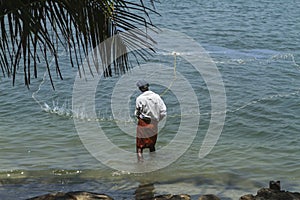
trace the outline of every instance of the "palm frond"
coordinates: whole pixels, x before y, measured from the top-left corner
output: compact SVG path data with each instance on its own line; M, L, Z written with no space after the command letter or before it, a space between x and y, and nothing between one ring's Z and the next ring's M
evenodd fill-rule
M62 0L58 1L54 0L0 0L0 63L2 76L12 77L14 83L19 71L23 68L24 82L28 87L30 84L30 79L38 76L38 63L43 60L46 66L53 88L52 71L55 71L58 76L62 79L61 69L59 65L58 52L62 47L68 51L72 67L77 66L80 74L84 76L87 70L91 73L91 69L82 69L81 65L85 57L88 53L102 42L114 35L118 35L120 32L138 28L141 26L151 29L157 28L152 23L150 19L150 13L157 13L153 9L144 5L143 1L137 2L118 0ZM127 50L138 46L143 48L135 52L135 57L144 59L153 50L152 45L154 41L150 39L146 32L136 30L127 34L126 37L122 36L118 37L118 45L116 49L115 44L107 44L103 49L99 49L101 61L95 53L94 62L103 62L105 70L105 75L108 76L125 73L129 67ZM55 68L51 69L49 62L54 56ZM126 52L120 57L116 57L119 52ZM114 54L109 54L113 50Z

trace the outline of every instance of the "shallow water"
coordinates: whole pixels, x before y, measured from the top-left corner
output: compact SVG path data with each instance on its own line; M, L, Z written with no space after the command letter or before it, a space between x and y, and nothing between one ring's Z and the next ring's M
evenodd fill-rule
M23 85L22 78L18 79L15 87L11 87L11 80L0 77L0 133L1 137L0 170L0 199L23 199L55 191L66 191L83 190L109 194L117 199L132 199L136 197L135 192L139 185L154 184L148 187L154 194L177 193L189 193L195 200L201 194L213 193L225 199L238 199L242 194L255 193L258 188L268 186L269 180L281 180L283 190L299 191L300 167L300 143L298 135L300 129L299 86L300 66L299 62L300 50L299 31L300 5L295 1L253 1L249 2L239 1L194 1L188 2L177 1L163 1L156 6L162 17L153 16L153 21L157 26L174 30L190 36L208 52L221 74L226 93L226 120L220 137L210 153L204 158L199 158L199 149L209 127L209 119L213 116L209 91L205 81L181 55L176 57L176 71L188 79L198 98L200 114L199 128L187 151L179 158L162 169L148 173L136 173L114 169L103 164L89 153L80 137L74 119L87 124L97 122L111 142L126 151L134 153L134 134L135 126L133 118L119 118L113 115L110 107L112 94L117 82L123 77L116 77L102 80L97 87L96 98L96 116L86 115L84 109L72 109L72 92L76 70L69 67L66 59L62 59L64 81L55 80L56 91L52 90L48 78L43 76L42 67L38 79L34 80L29 91ZM179 123L184 117L180 111L180 100L171 89L164 93L166 88L154 83L152 89L163 96L168 107L168 117L162 126L156 149L161 150L169 144L178 131ZM166 65L174 70L174 55L159 52L149 61L158 65ZM133 87L126 106L132 111L135 97L140 93ZM124 134L117 123L124 123L132 135ZM158 150L156 158L161 160L170 158L173 154L161 155ZM185 96L191 94L179 85L178 89ZM118 153L112 153L112 157L118 158ZM198 114L190 112L190 116L194 117ZM182 53L192 54L193 50ZM149 157L147 151L144 156Z

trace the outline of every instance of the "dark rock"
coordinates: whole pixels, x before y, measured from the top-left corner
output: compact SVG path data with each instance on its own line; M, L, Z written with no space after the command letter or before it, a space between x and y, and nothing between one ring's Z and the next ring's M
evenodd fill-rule
M255 200L255 198L252 194L249 194L245 195L241 197L240 196L240 200Z
M241 197L240 196L240 200L300 200L300 193L296 192L295 193L281 190L280 191L268 188L263 188L259 190L258 191L256 196L250 195L245 195Z
M93 193L89 192L80 191L76 191L74 192L70 192L66 193L60 192L48 194L28 199L29 200L112 200L114 199L104 194Z
M220 200L220 198L213 194L208 194L200 196L198 200Z
M280 181L270 181L269 183L269 187L270 189L280 191L281 190Z
M190 200L191 198L190 196L186 194L182 194L178 195L166 194L168 195L160 195L153 198L153 200Z

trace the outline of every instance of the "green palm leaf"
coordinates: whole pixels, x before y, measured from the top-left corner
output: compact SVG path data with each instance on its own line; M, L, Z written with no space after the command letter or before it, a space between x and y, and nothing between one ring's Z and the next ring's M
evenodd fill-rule
M62 79L58 58L58 52L62 47L68 51L72 67L77 66L80 75L83 75L87 69L80 68L84 57L87 56L88 52L113 35L118 35L121 30L127 31L141 26L146 28L155 29L149 17L149 13L156 13L155 10L145 6L142 0L138 3L120 0L26 0L0 0L0 63L2 76L12 77L14 85L17 74L23 69L24 79L25 84L29 86L31 77L37 77L38 73L38 63L44 61L53 87L52 71L55 70L58 76ZM118 52L128 52L128 49L138 47L142 49L134 52L135 59L145 59L150 52L153 51L152 45L154 41L144 32L138 30L123 35L127 36L117 37L118 49L112 44L105 45L104 49L99 49L102 63L105 68L105 76L124 73L129 69L128 54L126 53L117 58ZM49 60L54 56L55 64L55 69L50 69ZM110 52L113 48L115 53L110 58ZM99 58L95 57L94 61L99 63ZM110 60L114 60L113 64L110 64ZM142 17L139 13L143 13Z

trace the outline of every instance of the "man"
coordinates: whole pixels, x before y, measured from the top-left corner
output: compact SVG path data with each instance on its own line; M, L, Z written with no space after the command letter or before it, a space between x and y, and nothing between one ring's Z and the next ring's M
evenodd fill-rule
M155 146L157 138L158 130L158 122L162 120L167 114L166 110L166 106L164 102L159 95L149 90L149 83L144 80L139 80L136 85L142 93L142 94L137 97L136 102L135 115L138 119L137 133L136 138L136 150L139 160L143 159L142 153L144 148L149 148L150 152L155 152Z

